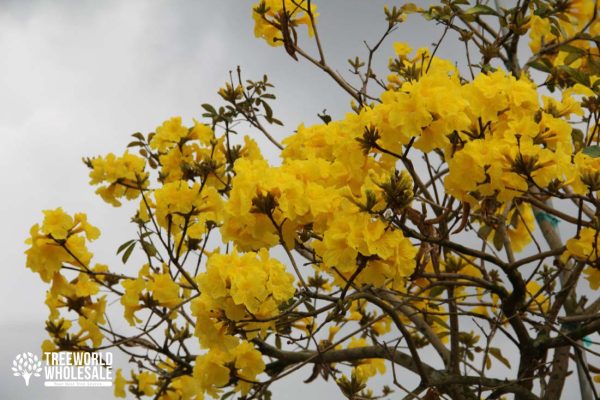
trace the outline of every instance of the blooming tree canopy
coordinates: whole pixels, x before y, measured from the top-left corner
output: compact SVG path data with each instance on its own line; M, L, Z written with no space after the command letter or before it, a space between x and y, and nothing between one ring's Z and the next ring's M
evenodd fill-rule
M104 265L89 252L88 244L101 236L84 213L71 214L60 208L45 211L42 222L31 227L26 265L48 284L45 352L117 349L132 357L131 371L117 371L114 396L173 400L215 398L269 399L271 384L310 364L312 371L305 383L324 378L349 399L407 398L496 399L506 395L519 399L560 399L569 373L584 399L597 398L599 377L600 283L599 237L600 225L600 7L595 0L518 0L504 6L481 1L444 0L426 9L407 3L383 9L381 40L366 47L366 57L351 58L348 77L329 64L318 33L318 7L308 0L263 0L249 10L255 23L255 35L297 60L313 64L349 95L348 115L338 121L323 113L321 124L296 127L280 144L269 130L282 122L275 117L273 86L268 79L245 80L239 67L219 92L223 104L203 104L204 113L191 123L173 116L148 134L136 133L124 153L84 158L97 194L112 207L135 201L134 238L114 248L126 264L133 252L144 255L142 265ZM439 24L444 30L435 46L412 49L407 43L395 42L387 76L373 69L373 60L390 35L408 17ZM255 140L244 132L265 135L282 159L279 165L269 164ZM466 52L453 61L437 58L435 52L449 40L461 41ZM122 317L133 329L121 332L111 321ZM384 375L385 385L372 384L375 375Z

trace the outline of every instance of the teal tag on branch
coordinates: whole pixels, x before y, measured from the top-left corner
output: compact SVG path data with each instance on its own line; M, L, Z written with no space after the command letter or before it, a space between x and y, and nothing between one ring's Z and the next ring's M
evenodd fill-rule
M589 336L587 336L583 338L583 343L586 348L590 348L592 346L592 342Z
M535 217L539 224L543 221L546 221L550 223L553 228L557 227L560 221L555 217L543 211L539 211L535 212Z

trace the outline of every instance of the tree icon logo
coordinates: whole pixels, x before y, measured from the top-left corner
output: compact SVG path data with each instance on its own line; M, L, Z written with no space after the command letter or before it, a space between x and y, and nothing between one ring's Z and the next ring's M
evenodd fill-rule
M13 362L12 370L14 376L21 376L24 380L27 387L29 385L29 381L32 375L40 378L40 372L42 371L41 360L35 355L30 352L26 352L17 355Z

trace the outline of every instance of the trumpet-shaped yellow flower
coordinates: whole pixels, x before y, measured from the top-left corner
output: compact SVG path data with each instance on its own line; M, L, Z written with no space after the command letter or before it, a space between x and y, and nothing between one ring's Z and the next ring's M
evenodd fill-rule
M104 201L116 207L121 205L119 198L125 197L130 200L138 197L141 189L148 187L148 174L145 170L146 161L142 158L125 152L123 156L118 157L111 153L104 157L93 158L90 162L92 169L89 175L91 185L106 184L97 188L96 193L100 195Z
M296 27L300 25L306 25L311 36L313 35L313 27L311 23L310 17L306 11L310 3L305 0L296 1L290 0L262 0L253 7L253 17L255 24L254 29L254 33L257 38L263 38L266 42L272 46L279 46L283 45L283 31L289 29L288 27ZM314 4L310 4L312 14L315 20L318 15Z
M167 273L154 275L152 276L152 280L148 282L146 286L149 292L151 292L153 297L160 305L171 308L179 304L181 300L179 296L180 286L172 280L171 276Z

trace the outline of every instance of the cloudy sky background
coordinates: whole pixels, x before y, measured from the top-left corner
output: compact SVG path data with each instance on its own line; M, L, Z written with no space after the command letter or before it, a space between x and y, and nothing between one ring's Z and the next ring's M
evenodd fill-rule
M3 219L0 244L5 256L0 291L0 398L97 399L110 397L113 391L105 389L69 389L43 388L41 381L33 379L29 388L10 373L10 364L15 355L24 351L39 352L39 346L46 337L44 326L47 310L44 304L46 286L25 266L24 245L30 226L42 219L41 210L61 206L70 213L84 211L104 234L91 246L96 260L127 272L134 269L133 262L124 267L114 253L117 245L129 239L134 231L128 222L132 212L128 207L116 209L102 202L88 184L88 172L80 157L122 152L134 132L151 132L165 119L179 114L187 124L202 114L200 104L207 102L218 103L217 89L228 79L228 71L240 65L246 78L259 78L266 72L276 87L275 113L286 125L276 131L279 140L292 132L300 122L318 123L317 113L325 109L336 119L348 111L349 98L334 82L310 65L293 61L280 49L273 48L253 36L252 1L141 1L4 1L0 3L0 167L0 178L3 185L0 207ZM384 1L320 1L320 31L330 64L346 73L348 58L365 54L363 40L373 43L384 30L383 9ZM414 47L428 46L439 37L440 30L414 17L400 27L381 49L376 67L383 72L394 40L408 41ZM320 384L306 386L299 383L309 375L305 373L276 387L275 398L298 399L316 396L324 390L337 398L337 388ZM441 57L454 58L463 51L453 36L438 52ZM256 136L275 160L276 154L267 142ZM127 367L124 359L117 358L117 367Z

